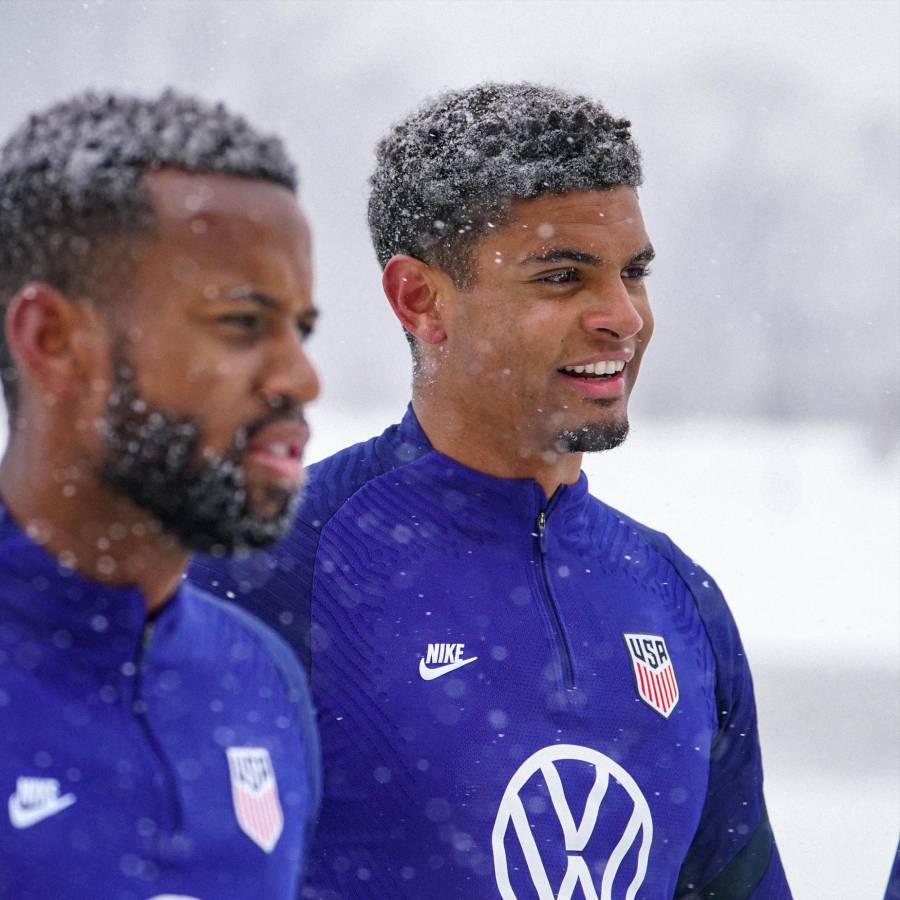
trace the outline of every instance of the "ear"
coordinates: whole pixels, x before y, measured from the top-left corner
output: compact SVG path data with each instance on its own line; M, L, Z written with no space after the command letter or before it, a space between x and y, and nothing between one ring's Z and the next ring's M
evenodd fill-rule
M75 397L89 385L91 343L84 340L85 320L89 315L82 305L74 303L54 288L42 282L32 282L21 288L8 304L5 316L5 336L23 385L34 384L43 396L59 399Z
M389 260L384 270L382 282L384 292L395 314L407 332L427 344L440 344L446 339L446 333L442 320L439 302L440 280L434 269L421 261L407 255L396 255Z

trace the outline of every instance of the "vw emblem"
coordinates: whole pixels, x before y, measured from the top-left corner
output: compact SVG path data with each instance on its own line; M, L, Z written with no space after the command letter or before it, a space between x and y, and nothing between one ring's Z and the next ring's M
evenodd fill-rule
M508 849L517 841L536 897L540 900L570 900L579 885L586 900L633 900L645 878L653 833L652 817L647 800L631 775L611 758L595 750L581 746L561 744L545 747L526 759L512 777L502 797L492 833L492 846L496 881L503 900L518 900L510 876ZM531 779L536 776L543 781L564 840L566 866L558 892L554 891L521 795ZM600 872L600 859L593 868L584 855L589 842L595 834L602 805L614 792L610 790L610 778L625 792L626 816L624 827L616 826L616 833L608 837L612 849ZM589 765L588 782L593 781L585 799L580 820L576 822L558 767L566 768L574 762ZM623 871L625 859L631 860Z

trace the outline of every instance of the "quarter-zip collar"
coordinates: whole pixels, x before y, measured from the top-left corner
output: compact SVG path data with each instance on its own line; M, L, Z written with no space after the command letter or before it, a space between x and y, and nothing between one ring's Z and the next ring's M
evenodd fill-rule
M427 454L428 458L413 466L400 469L397 474L425 490L439 491L441 502L455 510L455 519L464 531L476 530L482 537L485 530L509 536L511 528L516 533L537 534L538 515L544 513L545 529L553 529L556 522L565 518L567 532L578 527L578 522L585 514L590 501L586 475L581 471L578 481L570 485L561 485L550 498L533 478L504 478L479 472L432 448L410 404L396 432L396 438L405 445L419 450L415 455ZM491 514L488 519L484 513L489 510Z
M14 613L20 622L27 623L29 637L46 640L46 646L68 649L85 665L119 669L123 663L132 661L143 639L149 621L146 600L141 590L134 586L111 586L88 579L64 565L35 542L22 530L5 507L0 503L0 607ZM166 613L179 603L183 588L179 589L159 612ZM7 619L7 628L16 627Z

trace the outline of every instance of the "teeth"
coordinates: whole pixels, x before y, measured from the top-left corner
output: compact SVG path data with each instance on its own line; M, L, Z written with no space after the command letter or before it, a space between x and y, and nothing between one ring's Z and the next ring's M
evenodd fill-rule
M268 448L269 452L276 456L287 458L290 456L290 448L288 444L281 442L269 444Z
M608 360L598 362L593 364L573 366L565 366L563 370L568 373L594 375L611 375L622 371L625 366L625 362L620 360L616 361Z

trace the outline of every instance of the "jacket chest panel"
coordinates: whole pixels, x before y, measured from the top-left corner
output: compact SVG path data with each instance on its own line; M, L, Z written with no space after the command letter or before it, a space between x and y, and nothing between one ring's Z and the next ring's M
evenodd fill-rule
M519 801L548 845L559 848L555 866L568 865L553 797L555 772L582 810L600 772L609 780L602 822L589 854L602 859L613 851L602 842L622 830L637 796L661 835L655 847L658 871L672 874L697 824L705 792L712 727L708 677L689 642L695 626L688 606L648 589L627 573L611 573L559 553L549 556L549 573L541 573L532 553L499 555L487 547L470 549L462 566L458 554L425 553L401 562L388 589L363 590L385 582L384 572L350 572L364 597L343 622L320 598L312 612L327 638L313 654L313 690L320 708L327 797L321 829L337 843L370 831L373 810L384 841L411 848L412 856L446 851L444 858L487 876L493 872L494 832ZM680 686L678 701L666 716L640 696L634 658L625 639L629 634L661 638ZM568 652L575 685L567 686L562 652ZM661 660L638 644L647 664ZM333 601L340 596L340 579L328 589ZM512 868L528 869L521 858ZM454 851L453 840L468 849Z
M95 896L97 884L131 886L138 898L160 893L205 894L209 885L216 883L219 897L251 890L280 891L281 866L273 860L287 847L303 846L297 809L309 803L309 788L296 761L298 749L296 725L286 704L252 695L251 683L229 692L221 682L233 683L224 669L148 665L137 688L133 676L92 678L74 668L54 667L51 657L37 675L17 667L0 667L0 693L9 700L0 709L0 788L7 811L0 825L4 858L21 862L7 873L15 885L40 883L49 896ZM271 857L242 832L238 824L227 747L264 747L271 759L285 820L277 854Z

